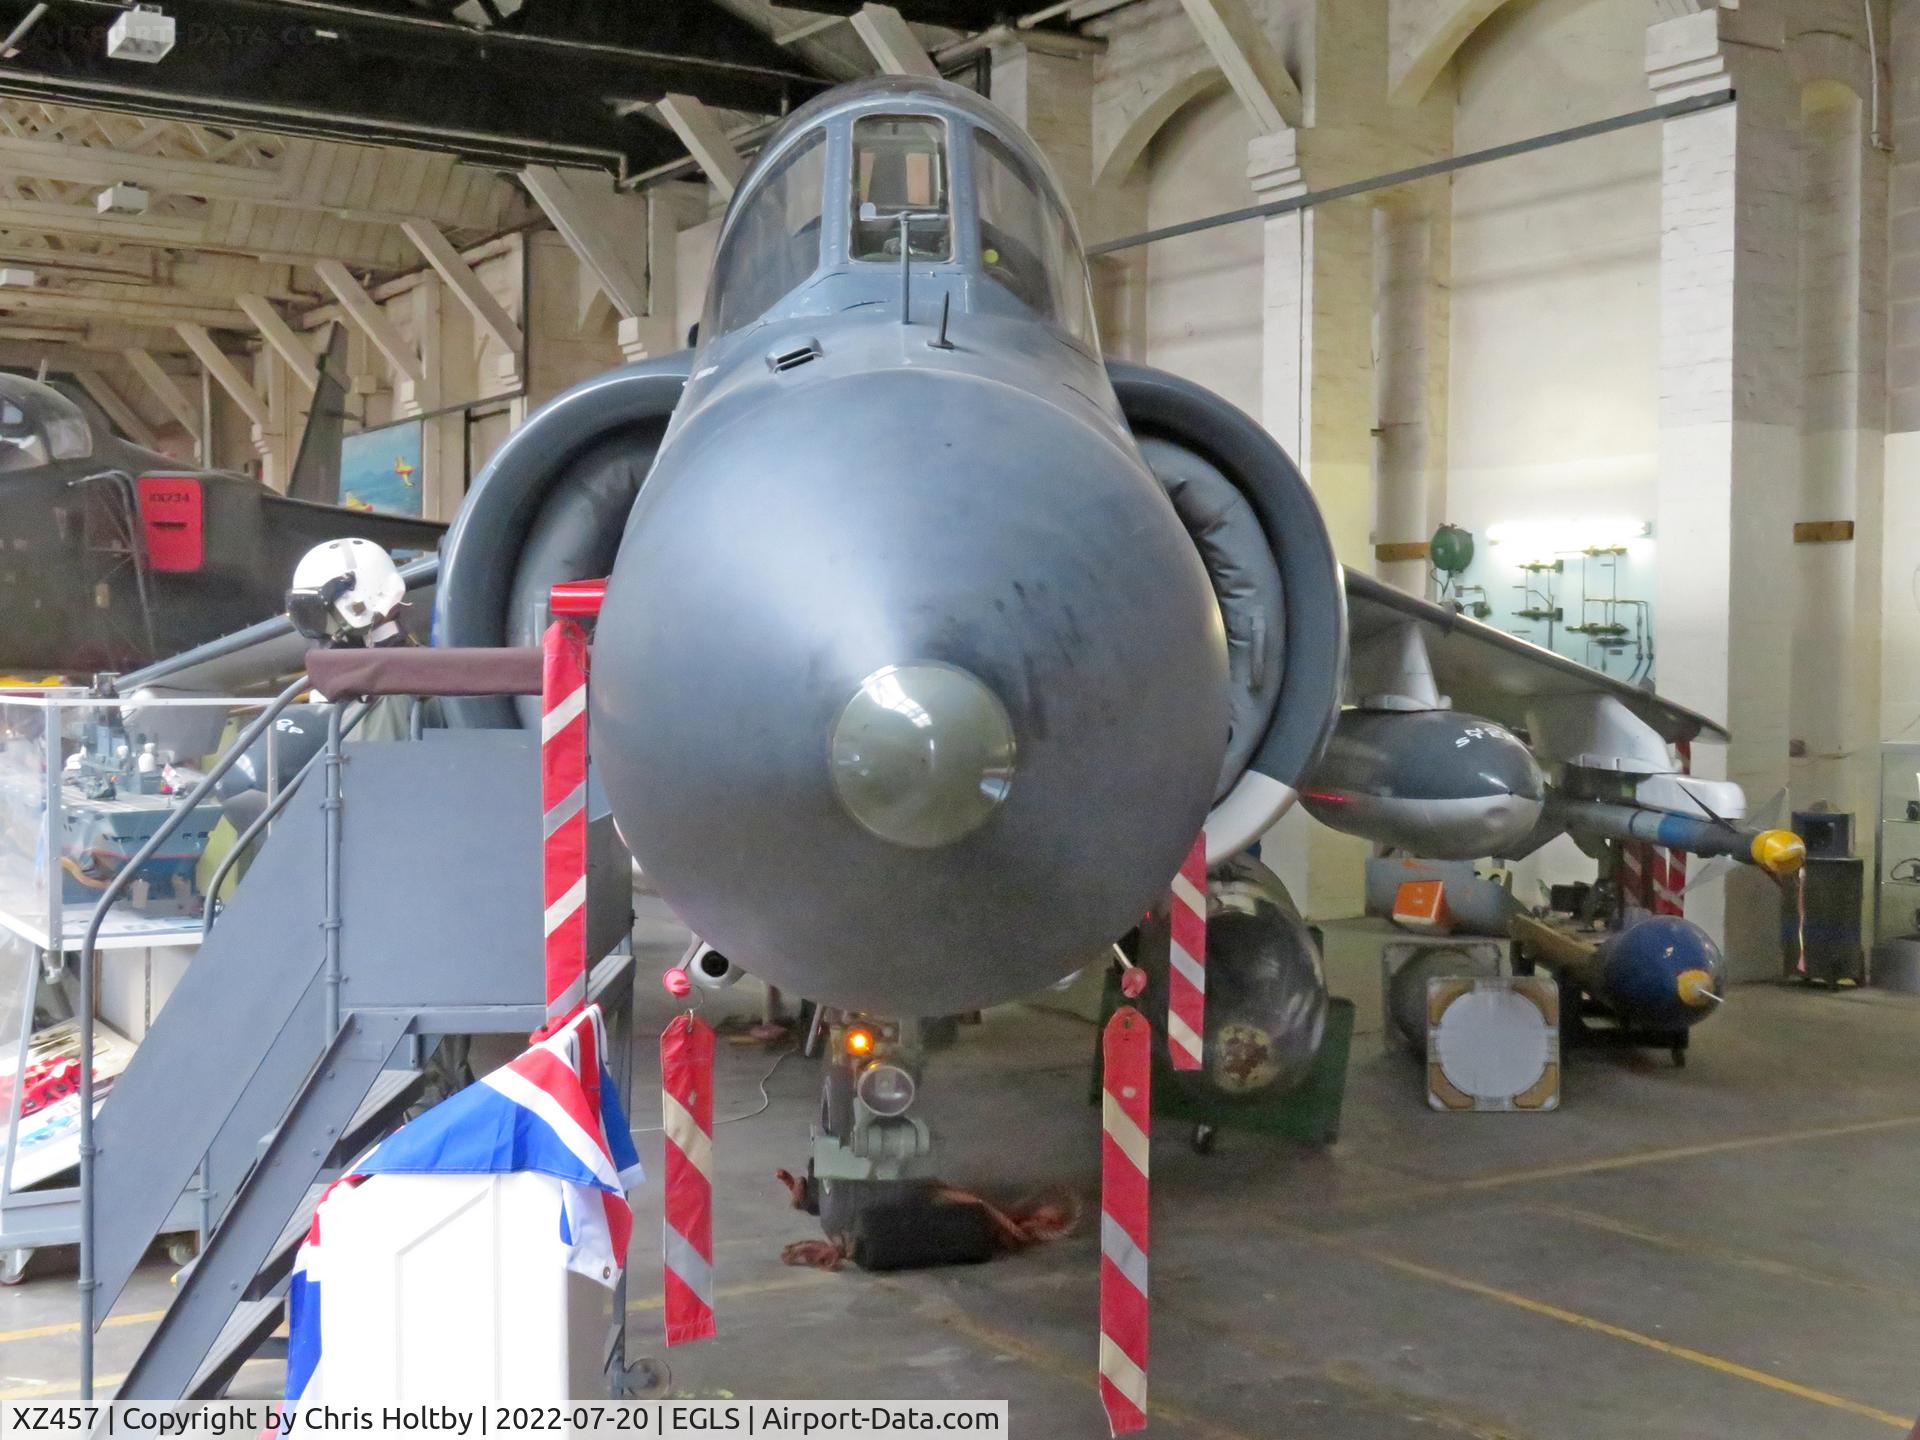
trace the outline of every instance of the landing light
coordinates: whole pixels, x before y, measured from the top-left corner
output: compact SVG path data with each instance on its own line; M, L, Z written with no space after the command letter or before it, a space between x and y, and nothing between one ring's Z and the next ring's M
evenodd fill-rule
M869 1055L874 1048L874 1035L870 1030L856 1027L848 1030L844 1038L844 1046L849 1054L858 1057Z
M876 1063L868 1067L860 1076L856 1086L859 1099L868 1109L884 1118L894 1118L904 1113L915 1099L916 1087L911 1075L905 1070L895 1065Z

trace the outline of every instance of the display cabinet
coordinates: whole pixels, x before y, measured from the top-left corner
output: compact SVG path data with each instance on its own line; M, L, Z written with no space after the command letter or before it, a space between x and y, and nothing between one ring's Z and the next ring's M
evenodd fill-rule
M1873 938L1871 976L1873 984L1920 992L1920 743L1888 743L1881 750L1879 798L1874 843Z
M19 1280L34 1249L75 1240L78 1198L72 1182L79 1146L77 952L97 901L109 882L177 808L209 762L262 702L227 698L104 700L73 689L0 692L0 1110L6 1128L0 1158L0 1284ZM210 796L135 877L124 898L105 918L95 948L95 1106L106 1097L201 940L205 880L232 828L221 828L227 805L251 783L243 778L229 796ZM183 1259L200 1224L196 1197L188 1195L173 1219ZM277 768L266 758L254 771L265 785Z

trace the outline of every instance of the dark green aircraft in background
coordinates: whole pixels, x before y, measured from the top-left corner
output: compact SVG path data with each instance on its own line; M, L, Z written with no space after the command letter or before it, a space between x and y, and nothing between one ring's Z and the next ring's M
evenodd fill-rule
M276 493L248 475L182 464L120 437L90 398L18 375L0 373L0 674L84 676L146 664L282 612L291 569L306 551L332 537L361 536L396 551L432 551L445 527L435 522L352 509ZM317 402L296 470L328 461L337 474L340 425L339 408ZM295 496L316 488L295 483Z

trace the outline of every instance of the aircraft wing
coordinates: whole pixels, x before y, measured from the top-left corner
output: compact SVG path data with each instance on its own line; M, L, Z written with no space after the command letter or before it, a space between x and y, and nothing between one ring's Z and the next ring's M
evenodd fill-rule
M1705 738L1724 741L1729 735L1723 726L1698 713L1487 624L1406 593L1369 575L1345 570L1350 643L1356 646L1389 627L1411 620L1420 622L1437 686L1463 712L1483 716L1524 731L1528 702L1539 697L1601 694L1617 699L1670 743Z
M291 621L284 613L203 643L181 653L113 677L112 693L126 696L148 689L185 695L211 695L249 693L299 672L314 642L296 632ZM431 554L399 568L410 601L402 613L404 627L421 644L429 643L434 594L440 567L440 557Z
M342 534L352 534L372 541L388 549L431 551L437 547L447 528L445 523L378 511L349 509L267 492L261 496L261 505L271 524L291 535L302 537L299 552Z

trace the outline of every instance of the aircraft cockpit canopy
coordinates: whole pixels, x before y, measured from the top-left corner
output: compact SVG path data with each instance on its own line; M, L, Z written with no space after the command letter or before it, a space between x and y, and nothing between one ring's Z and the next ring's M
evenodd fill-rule
M981 295L978 307L1009 314L1006 298L1095 353L1098 349L1086 257L1057 190L1015 129L991 122L998 113L958 86L920 84L916 90L880 80L866 92L812 115L803 110L773 143L767 163L751 175L728 216L714 264L701 338L711 341L756 322L817 274L879 275L878 267L921 266L962 266Z
M83 459L93 454L92 432L80 407L53 387L16 376L0 375L0 474L35 469L57 461Z

